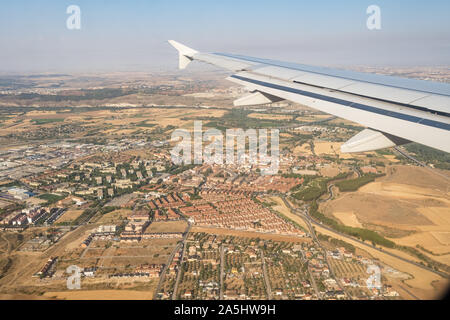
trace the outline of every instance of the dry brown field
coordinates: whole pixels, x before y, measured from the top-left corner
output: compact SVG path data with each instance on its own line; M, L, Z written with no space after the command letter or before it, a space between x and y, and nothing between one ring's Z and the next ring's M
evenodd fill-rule
M44 297L67 300L151 300L153 297L153 291L147 291L125 290L72 290L74 291L46 292L44 295Z
M84 210L78 209L73 209L66 211L62 216L57 219L56 223L68 222L72 222L82 214Z
M152 222L148 228L147 227L146 232L154 233L165 232L183 232L186 230L187 226L187 222L183 220L178 220L180 221L166 221Z
M396 236L388 233L384 235L391 237L391 240L399 244L416 247L418 245L436 254L434 255L424 252L434 259L446 264L450 263L450 247L450 183L446 179L423 168L411 166L393 166L387 168L387 176L379 179L360 188L357 192L345 193L340 194L336 199L328 202L320 207L325 214L332 214L348 226L364 225L368 227L379 226L394 230L406 231Z
M132 210L128 209L119 209L108 213L102 216L101 217L97 222L98 223L105 224L114 223L118 223L132 214Z

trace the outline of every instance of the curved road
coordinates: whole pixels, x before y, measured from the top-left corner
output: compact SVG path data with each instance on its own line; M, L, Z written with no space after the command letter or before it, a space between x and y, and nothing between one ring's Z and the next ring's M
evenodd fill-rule
M293 208L289 202L283 196L282 198L284 202L293 213L303 218L308 225L316 225L321 227L327 230L340 236L357 242L360 244L383 253L403 261L414 265L423 269L434 273L444 278L449 278L448 274L433 269L421 264L411 260L402 257L388 251L386 251L372 245L366 243L358 239L337 231L326 225L316 221L308 215L303 213L298 209Z

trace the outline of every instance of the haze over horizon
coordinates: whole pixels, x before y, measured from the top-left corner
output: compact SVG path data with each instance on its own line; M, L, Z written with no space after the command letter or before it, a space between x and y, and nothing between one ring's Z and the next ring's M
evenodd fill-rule
M21 0L0 4L0 39L3 47L0 53L0 72L95 72L176 70L177 62L176 53L166 40L173 39L202 51L239 53L247 55L316 65L341 66L365 65L370 66L425 66L450 65L450 2L441 0L415 2L403 1L347 1L343 3L327 0L316 3L286 0L276 2L264 1L247 1L243 3L234 0L221 3L209 1L116 1L112 3L105 1L57 1L45 0L38 3ZM367 15L366 10L371 3L381 7L381 30L368 30L366 26ZM67 7L74 4L81 8L81 30L70 30L66 28Z

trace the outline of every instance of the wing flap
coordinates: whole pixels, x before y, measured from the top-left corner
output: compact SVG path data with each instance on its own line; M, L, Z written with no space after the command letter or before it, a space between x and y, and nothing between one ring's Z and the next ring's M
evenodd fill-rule
M446 113L450 114L450 97L448 96L431 93L424 91L413 90L363 81L342 77L332 76L306 71L302 71L274 66L262 66L258 65L258 67L247 66L247 68L257 74L289 81L340 91L390 102L395 103L399 103L407 106L424 108L434 112Z
M254 73L259 74L266 76L273 77L285 80L290 80L294 78L302 76L308 74L305 72L280 67L272 66L264 66L259 68L253 69Z
M307 73L296 78L290 79L295 82L308 84L320 87L338 90L341 88L350 86L356 83L354 81L346 79L328 76L320 75L311 73Z
M299 103L332 115L358 123L370 128L375 128L390 135L417 142L445 151L450 153L450 120L446 117L432 115L426 112L392 105L368 98L356 97L352 95L296 83L289 82L253 74L249 72L241 72L228 78L229 80L257 91L264 92L277 97Z
M450 97L437 95L431 95L417 100L411 103L412 105L425 108L431 110L439 111L440 112L450 114Z
M345 92L359 95L402 104L409 104L419 99L429 96L429 94L421 92L389 87L384 86L375 84L357 82L338 90Z
M272 103L282 101L283 99L273 96L269 94L257 91L252 93L251 94L238 99L233 102L234 106L245 106L260 105Z
M421 143L450 153L450 84L418 80L318 67L222 53L202 53L173 41L169 41L180 53L180 67L184 67L192 60L197 60L215 65L236 72L227 79L247 87L252 91L258 91L272 97L293 101L383 132L383 136L389 135ZM264 94L243 98L245 103L264 100ZM386 140L378 134L373 134L373 138L381 145L386 145Z
M346 153L364 152L387 148L399 145L410 142L410 141L388 135L381 132L370 129L364 129L349 140L341 146L341 152Z

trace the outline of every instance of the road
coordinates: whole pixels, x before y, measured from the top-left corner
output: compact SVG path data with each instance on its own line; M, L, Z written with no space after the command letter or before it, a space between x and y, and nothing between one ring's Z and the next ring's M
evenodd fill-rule
M311 271L309 264L309 260L305 262L308 264L307 268L311 281L311 283L316 294L318 298L318 299L322 299L322 297L318 289L317 284Z
M434 174L438 175L446 179L446 180L450 180L450 177L435 170L431 168L427 165L426 164L421 162L406 152L397 147L394 147L395 150L405 157L419 165L427 169Z
M167 271L172 262L175 255L181 248L181 246L183 246L183 250L184 252L185 243L186 239L191 227L191 226L188 222L188 226L183 236L183 238L181 242L179 242L172 252L166 264L163 268L161 272L158 284L155 290L154 297L154 301L157 297L157 294L160 292L162 284L163 284ZM182 256L180 262L180 268L182 261Z
M222 243L220 250L220 284L219 299L222 300L223 300L223 292L224 284L223 286L224 274L224 257L225 249Z
M291 204L283 197L282 198L288 208L292 211L291 212L302 218L309 226L316 225L320 227L325 229L330 232L340 236L351 240L357 242L362 245L378 251L391 256L395 258L416 266L425 270L435 273L441 277L448 278L448 275L444 273L430 268L426 266L411 260L402 257L388 251L386 251L372 245L366 243L358 239L337 231L331 228L326 225L316 221L308 215L302 212L298 209L292 208Z
M328 187L328 189L329 197L325 199L319 200L319 202L325 202L331 200L333 197L333 192L332 188L334 187L334 184L330 184Z
M181 246L181 243L178 243L172 252L167 262L161 271L160 277L158 283L158 284L155 290L153 299L156 300L157 296L157 295L160 291L161 287L163 283L168 269L171 264L176 253L180 250Z
M310 233L313 239L322 251L331 277L336 280L336 282L340 288L350 300L351 297L345 289L345 288L341 283L339 279L336 276L329 262L326 250L321 244L317 237L313 227L309 219L303 219L307 224L310 231ZM297 210L293 208L292 207L285 197L281 197L285 204L290 210L293 213L297 215ZM313 277L311 281L314 281L314 288L318 294L318 292L319 292ZM308 266L308 270L310 274L311 277L312 275L309 269L309 264Z
M269 279L267 273L266 262L265 264L264 254L263 250L260 250L261 256L261 260L262 264L263 274L265 282L267 295L268 299L271 300L273 299L271 287Z
M181 245L183 246L182 253L180 257L179 263L179 267L177 272L177 276L172 295L172 300L176 300L177 298L177 292L179 283L181 276L181 271L184 257L187 245L186 244L187 237L191 227L191 225L192 224L188 223L188 226L183 236L183 241L182 239Z

